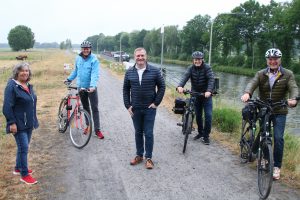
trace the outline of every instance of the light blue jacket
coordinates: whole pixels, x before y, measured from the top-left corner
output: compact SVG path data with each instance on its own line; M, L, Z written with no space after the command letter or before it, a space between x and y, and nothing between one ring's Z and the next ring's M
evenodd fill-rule
M75 64L75 68L67 79L71 81L75 79L77 76L77 87L80 88L86 88L97 87L99 76L99 66L100 64L97 58L94 54L90 54L87 58L83 58L82 53L80 53L76 58Z

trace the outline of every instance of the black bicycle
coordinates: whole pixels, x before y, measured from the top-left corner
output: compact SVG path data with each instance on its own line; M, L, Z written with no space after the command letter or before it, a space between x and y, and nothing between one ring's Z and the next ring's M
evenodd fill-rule
M194 105L197 97L204 96L204 93L194 92L189 90L185 90L184 93L185 95L190 94L190 98L184 99L176 99L175 102L175 106L173 109L173 111L177 114L182 114L182 121L181 123L177 123L177 125L182 127L182 132L184 136L184 140L183 153L185 153L188 139L189 135L192 133L193 129L193 123L195 116L195 112Z
M241 162L245 163L254 160L254 156L257 152L257 157L258 187L259 195L261 199L265 199L269 196L271 189L273 181L273 159L272 140L271 117L272 117L274 108L288 106L287 101L283 100L278 102L273 103L272 100L268 100L265 102L259 99L249 100L247 106L243 110L243 116L242 129L240 143L240 154ZM259 131L255 139L256 127L256 123L259 123ZM296 100L300 99L298 96Z

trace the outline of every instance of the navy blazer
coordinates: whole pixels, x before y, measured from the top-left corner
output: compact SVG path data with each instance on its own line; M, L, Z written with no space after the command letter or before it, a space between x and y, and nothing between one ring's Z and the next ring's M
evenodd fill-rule
M6 88L5 88L3 108L3 113L6 119L7 124L6 129L6 133L10 133L9 126L15 123L17 127L18 132L24 130L38 128L39 125L36 114L36 107L37 97L34 92L32 85L28 84L28 86L30 93L24 90L22 86L12 79L10 79L7 84Z
M142 81L140 86L138 73L135 65L128 69L125 75L123 87L123 96L124 104L127 109L131 106L134 108L148 108L153 102L157 107L161 102L165 92L165 82L162 76L160 69L157 68L151 65L147 64L146 68L142 76Z

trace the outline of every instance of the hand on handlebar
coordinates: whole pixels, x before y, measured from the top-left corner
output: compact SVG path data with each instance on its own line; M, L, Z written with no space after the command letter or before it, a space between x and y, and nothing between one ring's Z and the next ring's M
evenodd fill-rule
M65 85L70 85L72 81L71 81L67 79L63 81Z
M211 92L205 92L204 94L205 98L209 98L212 94Z
M241 99L244 103L248 101L250 98L250 97L249 93L244 93L246 94L242 95Z
M175 89L179 92L178 93L182 94L184 92L184 88L182 87L178 87Z
M297 104L297 100L295 99L288 99L287 102L289 107L295 107Z

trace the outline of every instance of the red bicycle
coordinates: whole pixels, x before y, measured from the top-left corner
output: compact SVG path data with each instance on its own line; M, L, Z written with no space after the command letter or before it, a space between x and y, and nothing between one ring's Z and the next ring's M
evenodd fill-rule
M69 126L69 134L72 144L76 147L80 149L87 145L91 137L92 133L92 121L89 113L82 107L80 99L79 93L89 91L86 89L80 89L78 94L78 88L73 86L69 83L66 83L68 91L68 93L62 100L59 107L58 114L58 119L57 123L58 127L58 131L61 133L65 133Z

